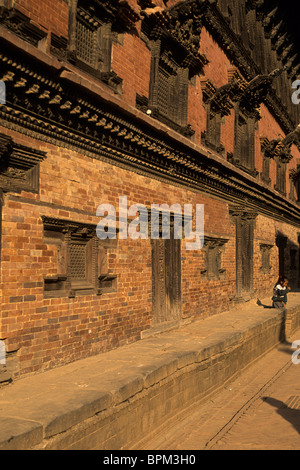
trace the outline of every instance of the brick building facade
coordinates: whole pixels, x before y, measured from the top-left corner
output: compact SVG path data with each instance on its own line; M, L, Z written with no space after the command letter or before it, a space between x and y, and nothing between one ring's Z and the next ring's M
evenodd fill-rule
M235 303L270 294L279 273L288 275L294 288L300 283L300 170L299 106L292 103L292 85L299 71L299 57L294 37L280 7L256 0L192 0L180 2L173 0L51 0L0 0L0 80L5 86L5 104L0 104L1 272L0 340L4 341L7 353L7 366L14 377L47 369L132 342L156 331L226 310ZM162 239L120 237L101 239L96 234L98 205L109 204L116 208L117 228L122 219L118 211L120 196L126 197L128 206L143 204L147 209L156 204L204 206L204 244L202 249L186 250L186 239ZM138 215L129 215L128 223Z

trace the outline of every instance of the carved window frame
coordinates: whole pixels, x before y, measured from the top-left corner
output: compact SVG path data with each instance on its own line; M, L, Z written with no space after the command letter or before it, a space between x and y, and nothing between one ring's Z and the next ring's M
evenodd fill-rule
M260 249L262 260L262 265L261 263L260 271L265 274L269 274L271 271L271 265L270 260L271 250L273 247L273 245L271 244L265 243L261 243L260 245Z
M19 192L23 190L35 193L39 192L40 164L46 157L46 152L15 143L11 137L4 134L0 133L0 188L7 191Z
M226 279L226 269L223 268L223 263L222 256L225 251L225 246L229 239L217 237L205 236L204 239L204 245L202 249L205 253L205 269L201 271L201 280L221 280Z
M112 52L113 42L117 40L118 36L117 32L113 31L113 18L101 12L99 5L95 0L72 0L70 12L70 29L68 49L67 55L70 61L80 68L98 78L114 90L119 95L122 91L122 79L111 69ZM58 49L60 44L62 44L61 38L53 37L53 45L52 52ZM64 54L61 50L60 54Z
M257 121L255 117L251 117L244 114L238 106L236 106L235 113L235 126L234 151L232 161L234 164L253 176L256 177L258 173L255 167L255 130Z
M292 169L289 171L290 191L289 197L292 201L297 203L298 205L300 202L300 165L298 164L296 168Z
M279 156L278 155L275 159L277 165L276 166L276 184L274 185L274 189L279 192L283 195L286 196L286 182L287 166L287 162Z
M111 292L115 292L117 288L117 276L110 271L108 267L108 250L117 248L117 239L99 240L96 234L96 225L88 224L42 216L44 239L44 243L56 249L57 265L55 274L49 274L44 276L44 295L46 298L57 297L67 297L72 298L78 295L85 295L92 294L99 295Z
M143 18L141 29L141 37L145 42L151 53L151 63L150 74L149 95L147 103L144 97L137 96L136 106L143 111L150 113L153 118L157 119L181 134L187 137L191 137L196 133L187 122L188 116L188 92L190 81L194 76L202 72L204 65L208 63L205 56L195 52L191 41L196 39L192 35L196 33L189 30L188 38L184 38L187 32L184 28L188 28L187 23L182 23L179 28L177 20L167 20L165 24L160 23L156 24L155 14ZM196 35L199 41L200 31Z
M260 140L261 144L262 160L263 164L262 168L262 172L260 173L260 177L263 182L268 185L271 185L270 170L270 161L273 156L268 153L268 146L270 143L268 139L266 138L261 138Z
M152 113L153 117L157 118L171 127L175 127L176 130L187 126L188 95L189 75L189 69L186 67L181 67L170 45L165 44L163 38L156 41L151 41L151 67L150 78L149 101L148 106Z

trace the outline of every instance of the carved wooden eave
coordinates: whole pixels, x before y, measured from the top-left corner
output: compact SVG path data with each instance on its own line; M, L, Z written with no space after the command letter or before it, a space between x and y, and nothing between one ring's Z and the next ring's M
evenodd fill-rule
M296 128L295 130L290 133L283 139L282 138L281 144L283 147L287 147L290 148L292 144L296 145L299 151L300 151L300 123Z
M188 68L190 77L191 77L201 72L208 61L205 55L199 52L201 28L202 28L202 19L203 9L194 9L193 13L189 5L180 5L177 9L177 5L169 9L160 7L147 8L141 11L141 15L147 25L145 29L149 39L155 41L159 40L164 41L165 44L170 43L170 48L175 49L180 57L180 66L184 68Z
M247 11L255 10L257 19L262 22L265 32L265 37L271 40L273 49L275 49L280 60L287 65L287 71L291 76L293 73L293 64L295 60L299 63L300 57L297 47L291 37L291 31L289 31L288 27L282 19L279 5L274 2L267 2L260 0L247 0Z
M87 0L82 1L80 0L79 4L84 8L91 11L100 11L100 16L103 22L108 22L112 24L115 28L119 29L123 32L125 31L130 32L135 28L136 22L140 20L140 16L138 12L129 4L127 0Z
M270 158L278 158L284 163L288 163L293 158L291 154L291 147L293 144L297 146L298 149L300 149L300 125L298 125L296 129L289 134L285 138L281 139L274 139L270 141L266 139L264 140L262 148L266 156Z
M240 38L232 30L227 20L222 14L217 6L217 2L212 2L205 0L191 0L187 2L180 2L168 10L174 15L184 13L186 22L192 20L198 22L194 28L200 30L204 26L212 35L214 39L224 51L232 63L238 70L240 74L246 82L250 82L258 77L263 75L259 65L254 62L250 53L243 44ZM262 93L265 104L286 133L292 132L295 125L287 109L276 95L274 90L270 86L266 97L262 89ZM297 67L296 62L296 57L285 60L285 70L289 71L293 68ZM247 10L260 7L263 3L247 2ZM256 117L259 118L259 113L256 113Z
M38 191L39 173L38 168L38 164L45 159L46 153L15 143L12 138L3 134L0 134L0 189L5 192L12 191L17 192L24 190L35 192Z
M230 111L233 107L233 102L238 100L247 86L246 82L233 77L230 82L222 86L217 89L208 78L208 80L201 80L201 84L203 95L203 99L204 103L210 105L210 112L215 114L219 113L223 116L229 115Z
M289 173L289 178L294 182L298 181L300 177L300 165L298 164L296 168L297 169L291 169Z
M250 81L242 92L241 96L237 96L237 101L239 101L240 108L246 115L254 117L260 120L260 116L259 109L260 105L265 102L268 94L270 90L273 80L280 75L283 71L283 69L277 69L269 74L258 75Z
M121 100L106 92L104 86L96 85L91 89L89 76L79 75L75 67L68 70L61 70L62 64L58 61L47 64L48 56L39 53L40 60L25 55L21 44L19 49L2 38L1 43L0 61L2 70L0 80L5 78L7 87L7 104L0 107L0 117L4 126L21 133L29 135L33 138L82 152L93 158L103 160L138 173L198 191L203 191L224 200L238 202L247 198L250 205L259 209L263 213L281 220L286 219L299 226L299 208L270 188L262 188L260 183L212 152L191 142L170 129L131 107L124 108Z

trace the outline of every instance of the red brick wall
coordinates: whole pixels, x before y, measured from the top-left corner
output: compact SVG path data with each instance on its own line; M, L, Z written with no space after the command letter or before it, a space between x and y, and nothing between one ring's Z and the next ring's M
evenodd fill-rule
M68 1L60 0L53 1L51 0L16 0L15 7L17 8L24 14L29 17L34 24L42 27L50 32L67 37L68 35L69 11Z
M44 298L44 275L57 273L56 246L45 245L41 215L97 224L96 212L98 205L107 202L117 207L120 194L128 197L128 204L141 203L148 206L153 203L205 205L205 234L228 238L222 258L222 266L226 271L226 279L209 281L201 279L201 272L205 267L205 255L203 251L186 251L182 241L182 317L202 318L230 308L230 299L234 296L236 280L235 229L229 217L228 204L212 197L133 173L73 151L41 142L0 127L0 132L11 135L15 142L48 152L47 157L40 165L40 193L5 194L4 199L2 233L2 305L0 329L0 338L5 338L8 352L18 350L20 374L42 370L96 353L105 351L139 339L141 331L149 328L152 317L152 265L150 240L119 240L117 248L109 250L108 265L111 272L117 275L117 292L100 295L88 295L71 298ZM113 44L112 68L123 80L122 102L135 107L136 93L149 96L150 51L139 37L125 33L122 40ZM288 237L288 246L297 245L297 228L258 215L255 224L254 262L254 286L259 296L269 295L278 273L278 250L275 244L276 231L280 231ZM204 74L189 85L188 121L195 130L195 143L201 144L201 132L206 129L206 116L202 101L201 78L209 78L216 87L228 82L227 72L233 66L207 31L202 29L200 53L205 53L210 63L204 68ZM59 35L67 35L68 9L66 2L18 0L19 8L37 23ZM263 136L271 140L283 135L281 128L266 107L261 105L261 117L256 134L255 164L258 171L263 170L259 138ZM234 111L223 120L221 141L227 152L233 152L234 138ZM266 274L260 270L262 262L260 244L267 242L274 245L271 251L271 272ZM293 145L293 159L287 167L287 194L289 194L289 169L296 168L300 155L298 149ZM270 174L273 186L276 182L276 165L272 160ZM158 5L163 6L163 1L157 1ZM169 1L168 6L176 2Z
M150 240L119 240L117 249L110 250L108 261L111 272L117 274L117 292L100 295L77 296L73 299L65 298L44 298L43 279L46 274L57 273L56 247L44 243L41 215L92 223L97 223L99 219L95 216L98 205L107 202L118 207L118 196L123 195L128 197L128 208L132 203L182 204L205 204L205 232L229 239L222 259L227 279L213 281L201 280L200 272L205 268L204 251L185 251L185 241L182 242L182 317L201 318L229 308L229 299L235 294L235 228L230 222L227 204L207 196L172 186L98 161L72 151L37 142L30 138L21 136L14 132L8 132L16 141L46 151L47 158L40 166L40 194L23 193L19 195L6 194L3 210L2 257L2 310L1 337L6 339L8 351L18 350L21 373L26 373L51 367L98 352L104 351L138 339L141 332L149 327L152 316L152 273ZM260 274L261 258L258 240L267 240L273 243L278 224L260 216L256 221L255 270L255 286L260 294L269 293L277 270L276 246L272 252L272 272L268 275ZM292 241L297 239L296 230L290 227L282 227ZM4 128L1 132L8 133Z

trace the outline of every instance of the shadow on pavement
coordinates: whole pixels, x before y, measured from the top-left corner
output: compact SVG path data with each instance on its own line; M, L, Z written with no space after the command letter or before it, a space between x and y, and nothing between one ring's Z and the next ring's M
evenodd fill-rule
M300 410L296 408L290 407L285 403L272 397L262 397L262 400L266 402L268 404L276 408L277 408L277 413L283 418L292 424L296 431L300 434ZM299 406L300 404L300 396L298 397L292 397L298 399L296 402L298 401L297 405Z

